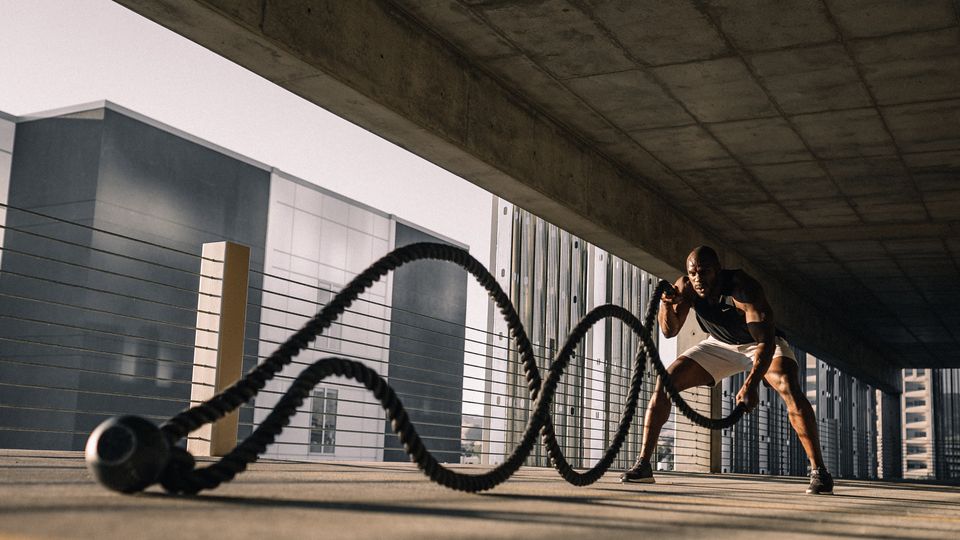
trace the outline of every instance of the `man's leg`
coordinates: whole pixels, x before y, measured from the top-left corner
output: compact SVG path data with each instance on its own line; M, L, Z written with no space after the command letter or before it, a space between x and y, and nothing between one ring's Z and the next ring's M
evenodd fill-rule
M645 481L640 478L635 478L636 474L631 475L631 471L637 471L643 467L647 467L655 450L662 427L669 418L671 407L670 401L661 381L658 377L654 393L648 405L645 417L641 452L634 467L621 477L621 481ZM710 385L714 382L712 376L698 364L694 361L684 356L680 356L667 370L671 381L678 390L683 390L697 386ZM652 476L647 481L652 483Z
M816 481L825 484L819 488L815 489L813 483L807 493L832 493L832 479L827 471L824 463L819 439L816 416L800 385L797 363L793 359L786 357L775 357L765 375L766 382L779 393L787 408L789 421L798 436L809 460L812 474L817 476Z

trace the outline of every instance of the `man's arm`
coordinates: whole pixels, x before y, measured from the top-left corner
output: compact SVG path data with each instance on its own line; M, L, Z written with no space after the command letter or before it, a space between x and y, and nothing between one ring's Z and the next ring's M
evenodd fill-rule
M741 271L736 277L734 299L738 307L744 311L748 330L753 338L758 343L753 362L753 366L737 396L737 402L743 401L750 411L758 404L758 388L772 362L775 346L775 329L772 310L759 283Z
M675 281L673 294L665 293L661 296L661 302L658 314L658 321L662 334L669 339L678 335L683 326L692 304L689 280L685 275Z

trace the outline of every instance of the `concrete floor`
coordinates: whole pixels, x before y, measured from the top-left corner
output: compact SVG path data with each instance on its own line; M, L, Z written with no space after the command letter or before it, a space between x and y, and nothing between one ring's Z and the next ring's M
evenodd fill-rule
M169 497L155 487L145 494L125 496L106 491L91 480L79 453L0 450L0 539L179 538L529 538L752 538L839 538L960 538L960 488L887 482L839 481L834 497L805 496L805 478L661 473L653 486L621 485L613 472L591 487L577 488L566 483L551 469L525 468L506 483L485 494L462 494L432 484L410 464L262 462L229 484L196 497Z

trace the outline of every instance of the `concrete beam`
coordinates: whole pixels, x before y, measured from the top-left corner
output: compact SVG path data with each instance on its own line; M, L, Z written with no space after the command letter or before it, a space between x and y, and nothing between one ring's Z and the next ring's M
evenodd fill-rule
M692 246L708 242L723 251L726 265L746 268L761 279L773 299L782 307L780 321L809 347L872 384L895 392L896 373L880 351L872 350L826 314L813 308L804 296L788 290L771 276L766 275L698 224L677 212L671 204L577 137L529 105L395 6L385 1L359 0L348 2L316 0L116 0L123 5L340 116L359 125L653 273L673 280Z
M818 243L836 241L861 241L938 239L948 237L960 237L960 220L943 223L909 223L893 225L850 225L842 227L813 227L752 231L747 235L749 239L765 241L775 241L782 244Z

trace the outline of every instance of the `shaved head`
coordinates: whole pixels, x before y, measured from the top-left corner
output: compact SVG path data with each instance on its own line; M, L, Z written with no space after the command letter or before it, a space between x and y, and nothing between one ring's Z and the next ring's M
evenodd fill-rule
M721 268L719 258L715 250L708 246L702 245L691 251L687 258L687 263L695 262L702 266L711 266L717 269Z
M713 297L716 290L721 269L719 258L714 250L707 246L698 246L688 255L686 263L686 273L695 293L702 298Z

